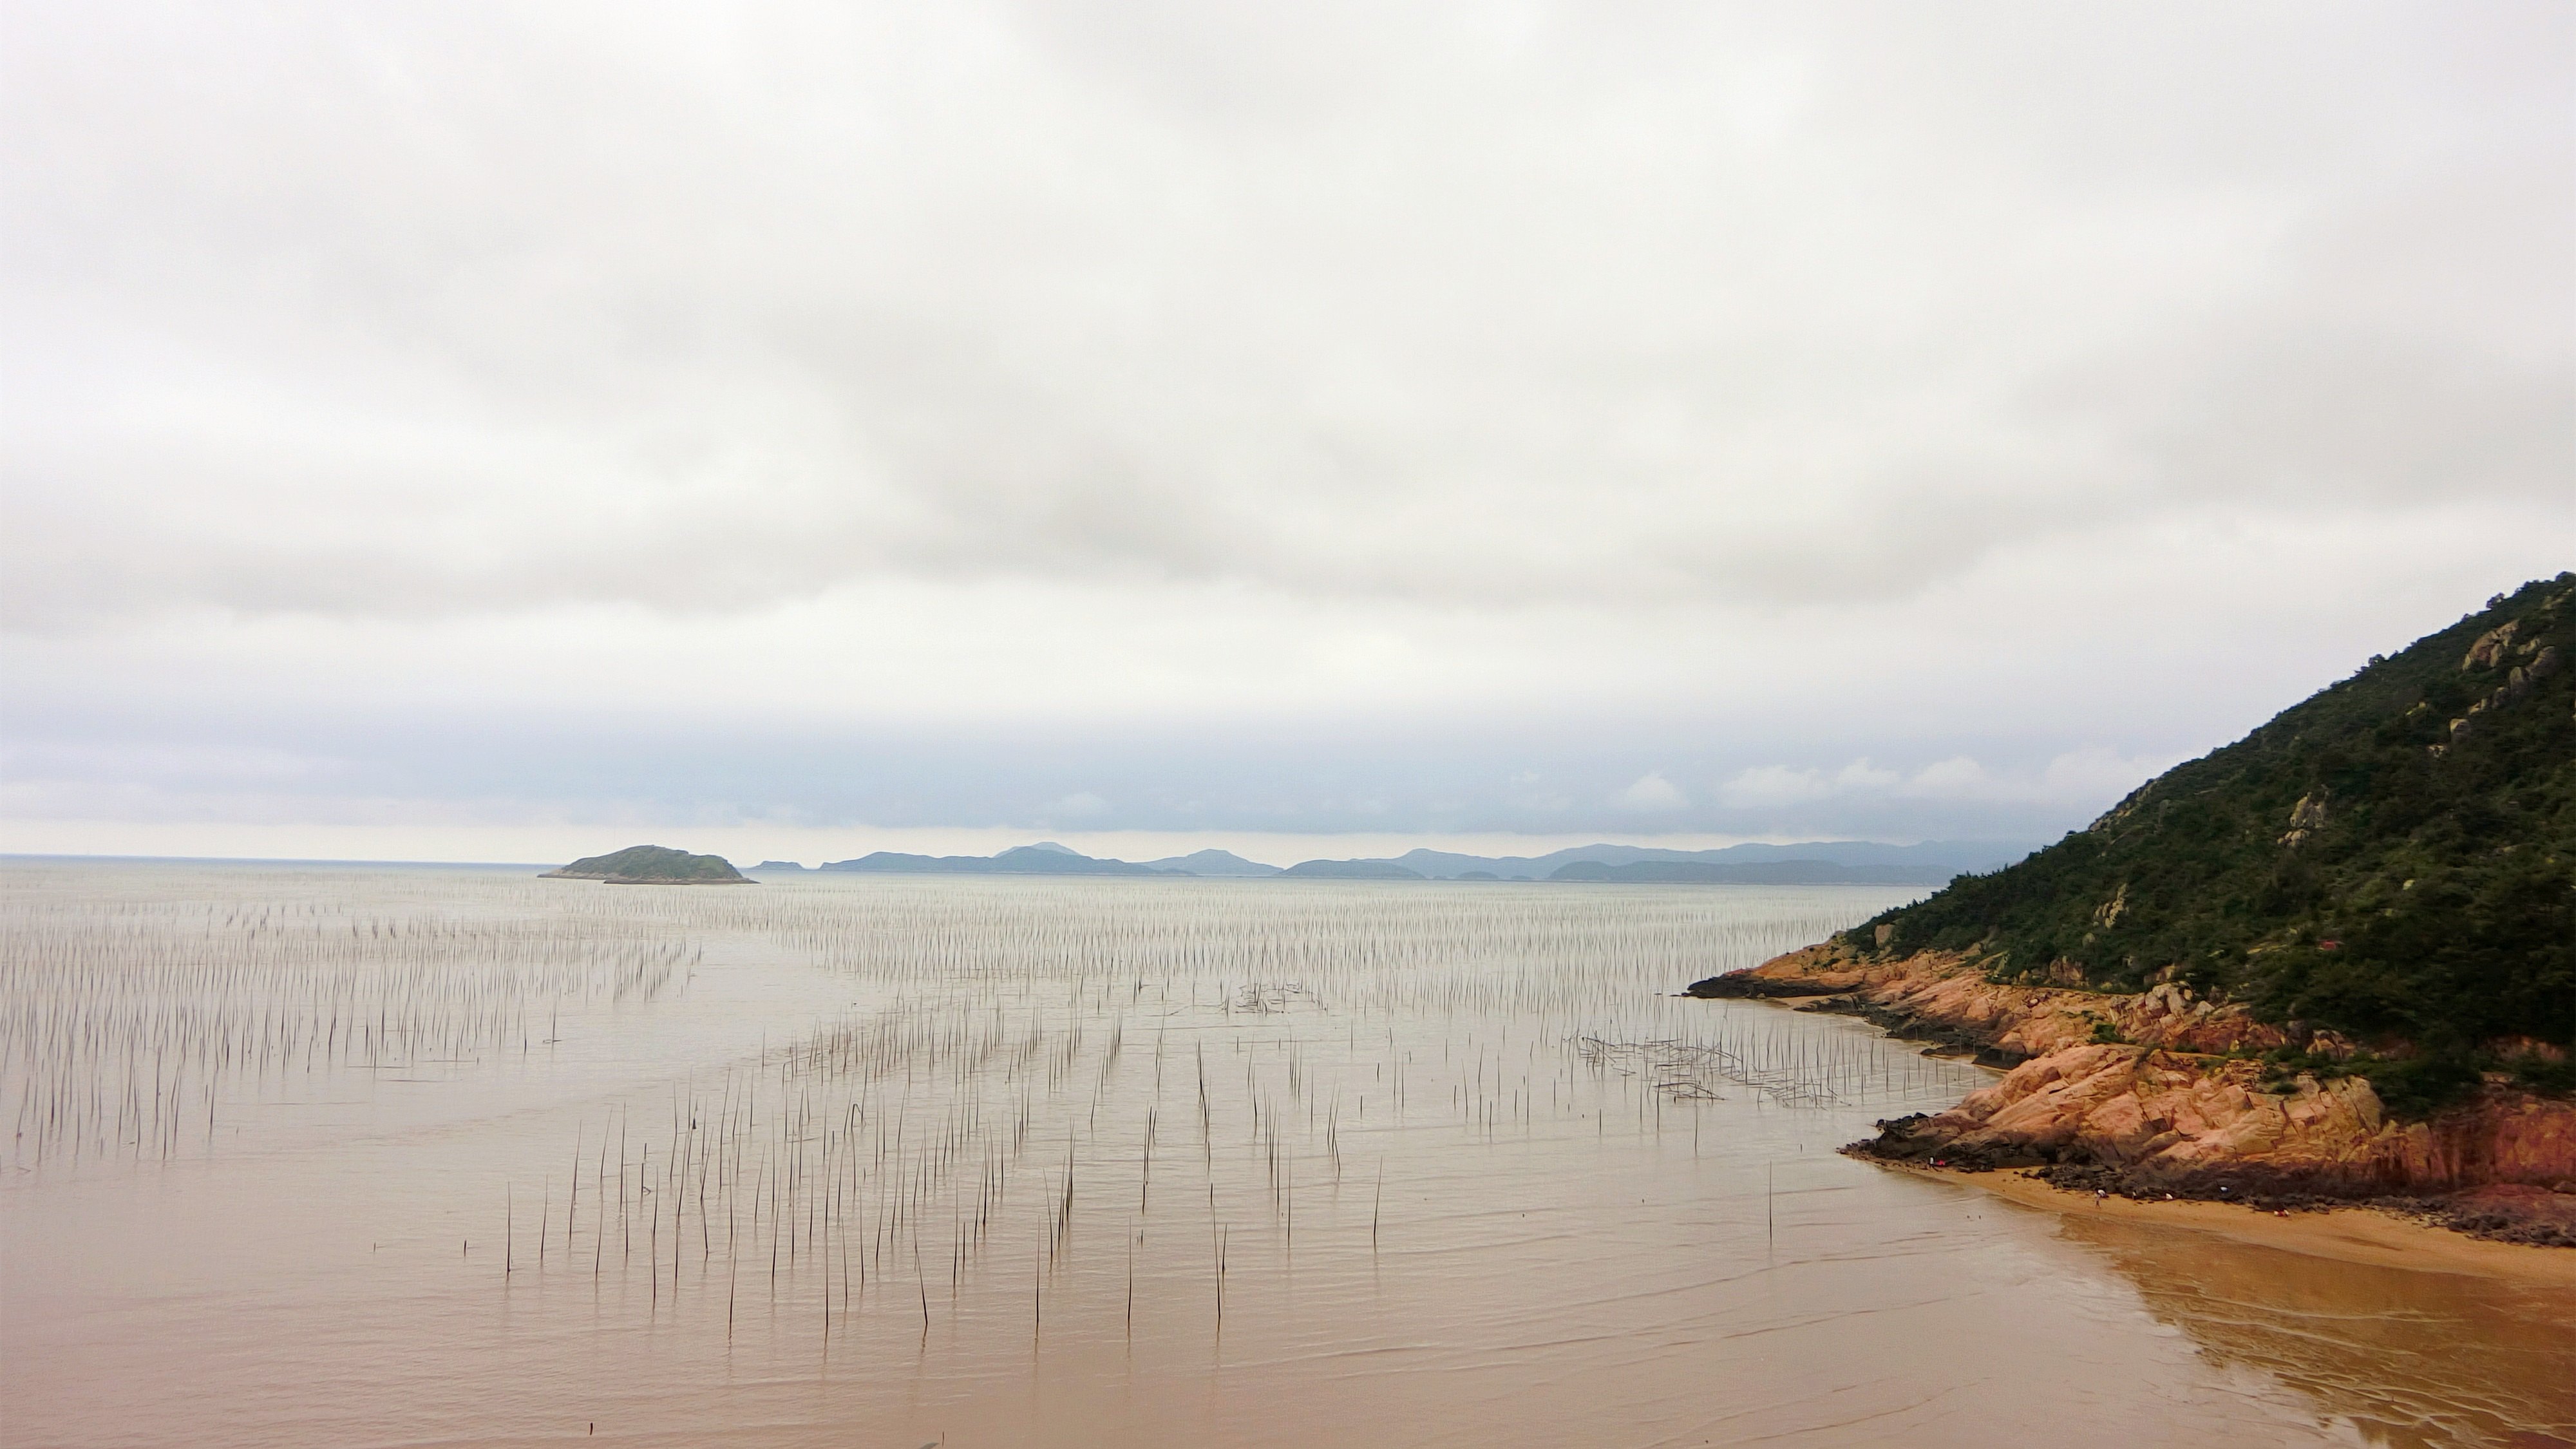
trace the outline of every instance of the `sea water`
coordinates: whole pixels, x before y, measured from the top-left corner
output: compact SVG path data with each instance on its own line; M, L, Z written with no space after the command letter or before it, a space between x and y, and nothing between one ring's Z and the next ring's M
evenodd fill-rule
M9 862L0 873L0 1387L0 1440L10 1444L1516 1445L2541 1443L2576 1439L2576 1306L2511 1282L2356 1267L2174 1229L2047 1213L1836 1155L1880 1118L1946 1106L1991 1077L1836 1018L1678 996L1686 983L1823 937L1911 894L1876 888L784 875L751 887L612 887L503 870Z

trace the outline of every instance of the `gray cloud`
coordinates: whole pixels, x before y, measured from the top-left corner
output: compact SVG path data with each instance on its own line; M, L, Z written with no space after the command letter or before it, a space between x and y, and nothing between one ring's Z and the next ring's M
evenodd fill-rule
M2562 562L2576 443L2576 144L2563 112L2576 24L2562 6L1799 7L1062 4L459 7L10 3L0 62L0 407L0 614L15 675L61 711L119 713L169 659L223 660L223 686L281 701L325 673L403 710L450 693L546 708L713 709L675 679L735 658L842 679L797 715L871 727L889 711L1096 721L1197 707L1236 722L1311 700L1305 725L1602 715L1732 727L1851 675L1915 667L1820 657L1816 610L1845 644L2091 681L2106 639L2177 670L2202 634L2160 621L2176 578L2289 630L2318 661ZM2162 756L2234 711L2196 685L2135 730L2111 711L1998 770L2089 747ZM1848 750L1928 766L2008 684L1980 675L1924 731ZM2288 539L2332 548L2374 591L2331 626L2314 572L2250 568ZM1746 771L1843 768L1750 745L1669 784L1700 802ZM1600 801L1666 765L1650 751L1523 799ZM1025 808L1095 792L1074 768Z

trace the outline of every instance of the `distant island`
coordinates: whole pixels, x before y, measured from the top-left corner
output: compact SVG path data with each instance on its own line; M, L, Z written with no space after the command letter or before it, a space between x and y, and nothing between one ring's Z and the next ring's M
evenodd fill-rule
M2005 870L1972 877L1802 952L1691 985L1695 996L1802 998L2014 1069L1946 1112L1886 1122L1864 1155L1957 1168L2035 1167L2059 1185L2138 1195L2289 1198L2454 1194L2454 1222L2497 1235L2576 1245L2576 754L2576 573L2536 582L2291 707L2244 739L2151 780L2083 830Z
M1659 884L1819 884L1940 885L1964 874L1992 870L2027 855L2027 845L1988 842L1929 842L1913 845L1836 841L1781 845L1755 843L1698 851L1601 844L1570 848L1535 857L1486 857L1418 848L1394 858L1316 859L1281 868L1215 848L1141 863L1091 857L1052 841L1016 847L989 856L931 855L884 851L814 867L822 873L963 874L1493 881ZM756 871L808 874L798 862L764 861Z
M1281 872L1285 877L1376 880L1423 880L1427 878L1420 872L1392 861L1380 860L1330 860L1319 859L1302 862Z
M823 864L819 869L826 872L1069 875L1111 875L1146 876L1184 873L1117 860L1093 858L1051 842L1007 849L993 856L935 856L881 851L859 858Z
M1252 861L1223 849L1205 849L1185 856L1171 857L1145 863L1150 867L1163 872L1200 876L1253 878L1281 874L1278 867Z
M611 884L754 884L720 856L695 854L665 847L640 845L606 855L580 859L558 869L541 873L541 878L595 880Z

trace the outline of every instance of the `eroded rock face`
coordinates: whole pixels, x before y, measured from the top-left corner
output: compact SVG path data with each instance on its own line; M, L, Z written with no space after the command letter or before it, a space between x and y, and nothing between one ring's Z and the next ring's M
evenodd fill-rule
M2260 1051L2285 1044L2286 1035L2235 1006L2210 1004L2171 982L2134 996L1997 985L1955 954L1925 953L1889 963L1856 959L1830 944L1795 953L1692 989L1704 995L1841 996L1877 1019L1921 1023L2019 1062L2003 1078L1942 1113L1892 1121L1862 1150L1883 1156L1992 1167L2087 1161L2115 1169L2131 1185L2161 1185L2194 1195L2303 1193L2324 1196L2445 1193L2505 1183L2576 1191L2576 1106L2492 1085L2467 1105L2423 1122L2391 1122L2366 1079L2300 1077L2286 1087L2266 1090L2260 1063L2222 1055L2233 1049Z
M2463 671L2480 667L2492 668L2506 660L2514 638L2519 628L2519 621L2509 621L2479 636L2473 643L2461 665Z

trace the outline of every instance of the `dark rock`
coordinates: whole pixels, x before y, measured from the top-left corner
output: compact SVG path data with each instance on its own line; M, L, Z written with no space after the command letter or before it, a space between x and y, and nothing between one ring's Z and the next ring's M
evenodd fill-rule
M2008 1070L2030 1059L2026 1054L1998 1046L1991 1036L1960 1026L1938 1022L1852 996L1839 996L1802 1009L1806 1010L1859 1017L1872 1023L1893 1039L1924 1043L1926 1055L1965 1057L1979 1065Z
M1818 980L1759 976L1750 971L1738 971L1700 980L1687 987L1686 994L1694 997L1712 999L1775 999L1816 997L1843 994L1851 989L1848 984L1836 984Z

